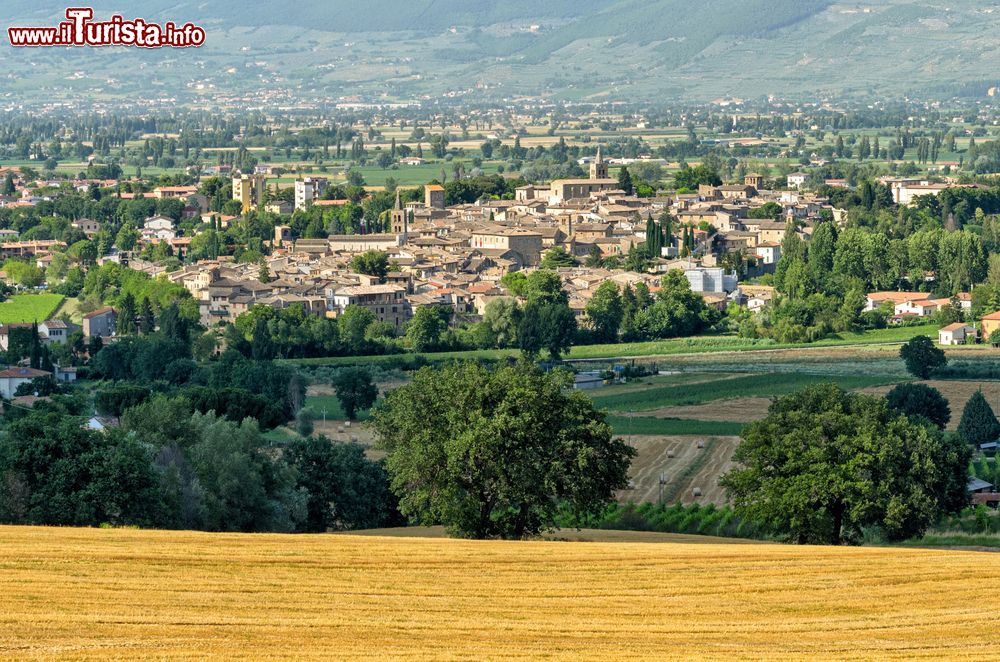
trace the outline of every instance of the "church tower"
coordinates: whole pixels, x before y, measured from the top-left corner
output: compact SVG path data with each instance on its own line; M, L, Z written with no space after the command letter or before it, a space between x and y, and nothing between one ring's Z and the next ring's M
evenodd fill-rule
M409 212L402 207L400 200L400 194L397 189L394 207L391 211L390 219L391 221L391 230L393 234L401 234L406 235L408 232L408 218Z
M601 145L598 145L597 154L595 160L590 165L590 179L608 179L608 166L602 157Z

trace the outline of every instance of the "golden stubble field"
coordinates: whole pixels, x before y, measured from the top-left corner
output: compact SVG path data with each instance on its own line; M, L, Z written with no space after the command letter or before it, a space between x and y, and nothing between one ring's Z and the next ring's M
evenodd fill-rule
M391 537L246 535L37 528L0 528L0 656L13 659L179 658L428 660L531 659L811 659L992 658L1000 648L1000 630L983 598L1000 580L1000 557L986 553L905 549L818 548L772 545L564 542L483 542Z

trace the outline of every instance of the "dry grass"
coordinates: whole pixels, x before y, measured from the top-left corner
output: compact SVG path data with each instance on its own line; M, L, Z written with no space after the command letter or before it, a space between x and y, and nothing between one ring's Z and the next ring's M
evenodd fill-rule
M744 397L716 401L695 405L665 407L647 412L643 415L671 418L712 421L729 421L745 423L760 419L766 416L771 399L764 397Z
M1000 582L998 557L981 553L904 549L827 548L760 545L533 542L518 543L342 536L235 535L104 530L0 528L0 591L0 655L15 659L182 658L423 660L428 659L817 659L992 658L1000 647L1000 636L992 611L983 606L984 589Z

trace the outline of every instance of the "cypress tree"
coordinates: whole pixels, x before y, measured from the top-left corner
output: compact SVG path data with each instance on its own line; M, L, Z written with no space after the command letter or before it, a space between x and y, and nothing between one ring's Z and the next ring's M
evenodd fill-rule
M627 195L631 195L633 192L633 185L631 177L627 167L622 167L619 172L618 179L619 188L621 188Z
M980 444L995 441L1000 433L1000 425L993 411L982 392L978 390L970 398L966 404L957 430L959 435L967 442L976 446Z
M139 316L140 331L143 335L147 335L155 331L155 315L151 304L148 298L144 297L140 303Z
M123 335L134 334L136 331L136 320L137 312L134 298L131 293L126 293L121 302L120 309L116 325L116 331L117 335Z
M648 254L652 257L658 257L661 255L662 241L662 234L659 227L653 220L651 215L648 215L646 225L646 245Z

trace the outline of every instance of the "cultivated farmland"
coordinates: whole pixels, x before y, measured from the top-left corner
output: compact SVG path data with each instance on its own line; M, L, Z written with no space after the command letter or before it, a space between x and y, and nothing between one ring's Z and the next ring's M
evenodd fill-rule
M790 394L812 384L833 382L846 389L855 389L896 382L897 378L884 375L819 375L790 373L786 374L754 374L728 378L720 374L720 379L683 384L673 384L650 388L641 388L609 395L599 394L594 397L595 404L611 411L648 411L664 407L695 404L740 397L770 397Z
M631 489L619 492L619 501L646 502L658 502L661 496L660 485L661 475L665 481L662 490L663 503L706 504L710 503L720 506L727 503L724 491L718 484L719 476L732 468L732 456L739 441L737 437L722 437L700 438L688 436L639 436L630 442L638 450L630 468ZM695 496L694 492L697 487L702 496Z
M0 545L4 568L0 576L0 656L22 659L178 658L333 659L636 659L990 659L1000 647L1000 636L991 611L982 607L983 589L1000 582L1000 565L986 553L893 548L828 548L759 544L503 542L328 535L308 536L217 534L87 529L1 528Z
M41 322L50 318L55 312L63 301L64 296L55 294L22 294L13 296L0 304L0 324Z

